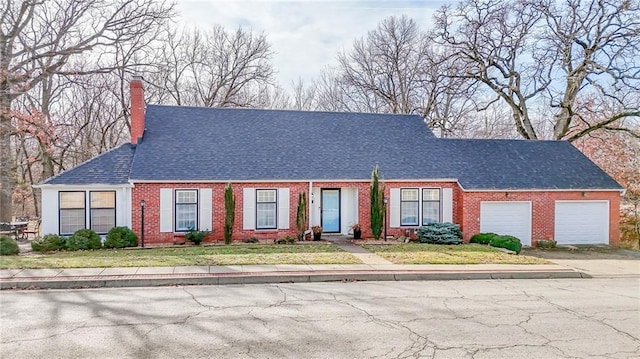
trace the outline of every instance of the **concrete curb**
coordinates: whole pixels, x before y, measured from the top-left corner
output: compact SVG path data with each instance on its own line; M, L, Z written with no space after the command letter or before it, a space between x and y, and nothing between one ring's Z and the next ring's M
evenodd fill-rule
M66 277L62 279L58 277L29 277L5 279L0 280L0 290L21 289L67 289L90 288L145 287L189 285L219 285L242 284L295 283L350 281L424 281L447 280L530 279L592 278L586 273L571 270L557 270L553 271L325 271L303 272L271 272L249 273L206 273L131 275L89 276Z

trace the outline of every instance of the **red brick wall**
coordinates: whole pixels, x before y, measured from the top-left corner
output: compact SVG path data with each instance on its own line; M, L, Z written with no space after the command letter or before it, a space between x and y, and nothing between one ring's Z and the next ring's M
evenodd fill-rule
M620 196L619 192L586 192L586 196L582 196L583 191L561 192L517 192L501 191L499 192L464 192L462 206L457 210L462 211L461 224L465 241L469 241L470 237L480 231L480 202L485 201L532 201L532 243L534 247L539 239L554 239L555 213L555 200L608 200L610 204L610 214L609 243L615 246L619 244L619 218Z
M390 198L390 188L436 187L453 189L453 222L460 224L467 242L474 233L479 233L480 201L532 201L532 242L533 246L540 239L549 239L554 237L555 200L610 200L610 245L619 245L619 215L620 197L618 192L587 192L586 198L582 196L582 192L509 192L509 198L502 192L463 192L455 182L384 182L385 197ZM236 217L234 229L234 240L240 240L251 237L262 239L271 239L297 235L295 224L298 194L309 190L308 182L302 183L233 183L236 200ZM160 188L185 189L211 188L213 192L213 227L212 234L207 240L224 240L224 183L198 183L162 184L136 183L132 193L132 217L133 230L140 234L141 225L140 200L146 200L145 215L145 243L172 243L184 234L159 233L159 198ZM242 190L247 187L254 188L290 188L289 218L290 228L286 230L242 230L243 202ZM364 238L372 237L370 226L370 182L323 182L313 181L313 188L358 188L358 218ZM391 228L387 221L387 234L392 236L405 235L405 228ZM311 198L308 197L308 209L311 205ZM387 207L387 219L391 209Z

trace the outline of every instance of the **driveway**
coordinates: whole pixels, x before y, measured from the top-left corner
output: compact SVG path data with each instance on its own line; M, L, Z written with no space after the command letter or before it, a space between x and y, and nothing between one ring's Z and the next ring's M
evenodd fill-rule
M115 289L1 292L0 357L25 358L39 357L96 358L409 358L417 357L442 358L640 358L640 282L636 279L501 280L404 282L354 282Z
M593 277L607 277L611 278L622 277L640 277L640 251L614 248L609 247L585 246L586 247L546 249L533 249L531 248L523 249L522 254L544 258L554 263L568 268L572 268L588 274Z

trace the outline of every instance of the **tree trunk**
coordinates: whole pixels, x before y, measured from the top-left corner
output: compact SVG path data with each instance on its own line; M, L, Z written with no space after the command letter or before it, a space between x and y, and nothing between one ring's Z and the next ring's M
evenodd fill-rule
M10 110L11 100L8 95L9 90L5 83L0 89L0 222L9 222L13 216L12 199L12 193L15 182L14 163L10 144L11 142L12 127L11 120L12 118Z

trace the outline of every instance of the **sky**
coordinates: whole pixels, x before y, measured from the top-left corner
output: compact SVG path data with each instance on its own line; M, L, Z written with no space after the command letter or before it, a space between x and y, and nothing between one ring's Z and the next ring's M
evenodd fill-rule
M415 20L421 29L425 30L431 27L433 15L438 8L448 2L429 0L405 1L371 0L297 0L252 0L177 0L177 7L182 16L177 21L183 25L204 28L218 23L229 30L234 30L240 26L259 32L265 33L274 53L272 61L277 71L276 78L285 89L300 78L307 82L317 77L324 66L336 64L337 51L350 49L355 39L366 36L367 32L376 28L379 22L388 16L405 14Z

